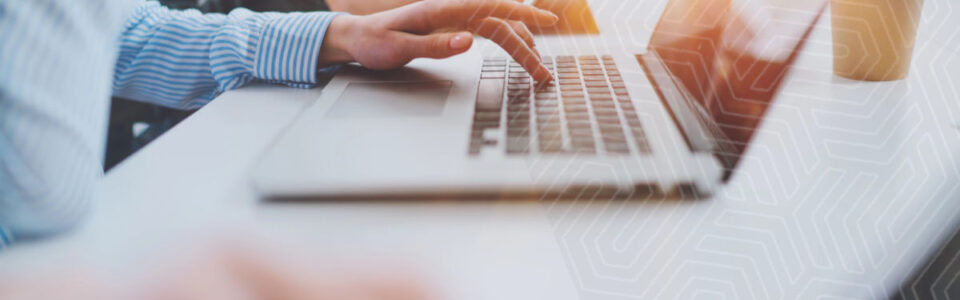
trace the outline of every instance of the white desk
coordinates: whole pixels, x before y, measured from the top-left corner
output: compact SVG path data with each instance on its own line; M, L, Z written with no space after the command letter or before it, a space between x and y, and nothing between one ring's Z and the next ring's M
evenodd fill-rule
M387 261L415 267L451 299L508 299L733 298L754 299L836 297L871 298L887 297L960 221L960 87L960 38L950 12L960 7L951 0L928 1L911 78L895 83L861 83L834 78L830 72L829 16L823 17L794 71L797 75L785 87L731 183L712 199L697 201L614 201L587 199L571 202L536 201L446 202L353 202L284 204L260 203L247 184L248 171L259 155L288 124L323 91L256 85L225 94L110 172L102 184L100 203L86 226L66 236L48 241L19 245L0 255L0 273L47 268L62 263L79 261L118 272L131 272L130 262L148 261L151 257L223 232L246 233L268 240L271 247L305 247L320 257L341 257L373 263ZM642 35L655 24L658 11L621 1L592 1L601 19L605 42L621 40L610 35L630 26Z

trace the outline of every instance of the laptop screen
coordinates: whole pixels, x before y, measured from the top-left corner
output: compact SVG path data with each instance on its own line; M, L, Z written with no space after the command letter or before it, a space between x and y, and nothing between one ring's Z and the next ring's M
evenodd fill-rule
M726 179L735 167L776 94L800 48L826 6L828 0L670 0L651 39L650 52L658 57L678 88L682 90L688 103L696 113L718 147L712 148L727 170Z

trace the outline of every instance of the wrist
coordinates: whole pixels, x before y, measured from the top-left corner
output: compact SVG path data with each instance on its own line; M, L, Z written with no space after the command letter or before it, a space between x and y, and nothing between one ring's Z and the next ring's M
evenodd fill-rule
M324 37L323 42L318 55L318 66L327 66L355 61L352 54L352 47L354 36L351 32L357 27L353 25L357 23L357 16L345 14L334 18L331 22Z

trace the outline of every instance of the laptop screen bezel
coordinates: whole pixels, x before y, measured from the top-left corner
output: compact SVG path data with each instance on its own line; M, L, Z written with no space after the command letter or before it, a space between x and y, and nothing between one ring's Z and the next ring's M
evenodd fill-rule
M753 127L750 135L744 141L736 141L747 145L738 150L733 140L724 134L720 123L709 112L709 108L703 106L703 101L696 99L669 67L660 54L660 45L653 43L664 26L666 10L670 8L669 3L656 26L646 52L635 56L674 123L679 130L691 152L698 153L708 152L713 154L724 168L723 181L728 181L756 134L757 129L763 125L767 112L762 112L760 116L761 120ZM823 0L816 14L793 48L788 57L783 61L784 73L775 85L767 105L771 105L779 94L783 84L791 74L790 70L819 20L822 16L829 2Z

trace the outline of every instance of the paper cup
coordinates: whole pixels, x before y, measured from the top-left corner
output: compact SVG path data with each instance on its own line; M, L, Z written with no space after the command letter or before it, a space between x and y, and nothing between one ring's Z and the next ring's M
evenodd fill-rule
M878 81L898 80L908 76L919 21L924 0L831 0L833 44L834 52L834 74L855 80Z

